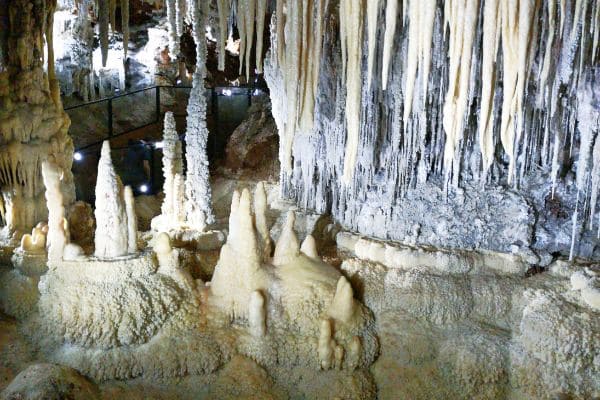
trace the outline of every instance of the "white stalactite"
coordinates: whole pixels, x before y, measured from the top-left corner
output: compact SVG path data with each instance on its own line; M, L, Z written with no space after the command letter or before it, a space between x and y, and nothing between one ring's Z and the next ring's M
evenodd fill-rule
M267 8L267 0L256 0L256 53L256 67L258 73L261 74L263 73L263 46L264 36L265 20Z
M398 9L398 2L401 0L387 0L385 19L385 27L383 51L382 70L382 86L383 90L387 89L390 64L394 46L394 39L396 28Z
M458 162L455 158L455 150L462 138L467 109L470 86L470 75L472 50L477 24L478 0L451 0L445 3L449 12L447 16L450 34L449 56L450 60L449 73L449 85L446 96L443 111L443 125L446 136L446 142L444 152L444 165L446 169L447 180L452 172L453 163ZM458 177L454 175L454 181L458 182Z
M343 13L340 9L340 19L344 21L345 30L341 32L341 39L347 50L346 75L346 126L347 134L342 181L346 185L350 184L354 175L359 143L359 138L361 123L361 88L362 80L361 73L362 67L361 63L362 59L362 42L364 12L362 0L341 0L341 4L344 4Z
M124 61L128 60L127 59L128 53L128 47L130 35L129 22L129 0L121 0L121 21L122 25L123 37Z
M256 0L243 0L245 17L245 32L246 36L245 57L246 81L249 82L250 80L251 57L253 46L254 37L255 29L256 7Z
M99 32L100 42L102 61L102 66L106 68L106 64L108 56L108 45L109 17L109 0L98 0L98 10Z
M95 208L96 229L95 234L95 255L100 258L111 258L126 255L128 251L128 233L127 216L123 194L123 186L120 179L115 173L111 158L111 154L109 142L105 141L102 146L101 155L98 166L97 180L95 194L96 199Z
M230 0L217 0L218 13L219 17L219 31L220 35L219 40L218 68L219 71L225 71L226 47L226 43L228 35L229 26L230 6Z
M367 73L368 87L370 89L373 77L373 70L375 59L375 54L377 39L377 28L379 4L379 0L371 0L367 2L367 21L368 29L367 27L368 37L368 69Z
M484 0L483 30L482 67L481 65L482 82L481 109L479 115L479 137L483 163L484 172L488 171L493 161L494 145L493 129L494 117L494 108L493 104L494 94L494 87L495 64L498 47L497 39L499 35L499 2L494 0ZM484 179L486 174L482 174Z

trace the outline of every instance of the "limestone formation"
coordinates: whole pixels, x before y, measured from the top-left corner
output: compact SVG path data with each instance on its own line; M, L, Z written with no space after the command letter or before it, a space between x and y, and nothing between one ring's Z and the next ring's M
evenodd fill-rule
M0 37L0 120L0 134L2 141L0 152L0 164L3 170L0 175L1 197L0 208L3 225L2 240L17 244L23 233L28 232L40 221L46 220L48 214L43 193L44 187L41 175L42 163L52 157L59 168L65 172L61 185L65 205L70 205L74 199L74 189L71 168L73 149L72 141L68 135L70 120L63 110L57 81L55 76L52 43L52 23L56 2L35 2L28 0L16 0L4 5L0 14L2 25ZM46 48L48 56L45 61L42 56Z
M96 187L96 200L95 217L96 221L95 242L95 255L100 258L112 258L122 256L128 254L128 224L127 213L125 205L123 186L120 179L116 174L112 164L109 141L105 141L102 146L101 157L98 166L98 171Z
M69 234L65 216L65 211L61 189L61 182L65 173L53 162L47 160L42 165L42 175L46 191L45 197L48 209L48 233L47 237L48 255L48 260L52 262L62 260L64 249L68 241Z

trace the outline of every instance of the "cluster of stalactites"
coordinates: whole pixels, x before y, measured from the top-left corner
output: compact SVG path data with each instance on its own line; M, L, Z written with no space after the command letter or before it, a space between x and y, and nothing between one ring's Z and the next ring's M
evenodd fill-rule
M394 183L392 197L397 198L434 177L443 182L447 190L458 187L461 179L502 182L519 187L528 173L542 170L551 174L553 191L563 166L571 165L573 154L582 158L577 164L580 199L585 208L573 218L591 227L593 214L598 200L597 167L594 150L599 122L588 115L598 107L587 107L587 116L577 114L583 100L581 84L600 61L600 2L573 0L554 1L516 0L450 0L442 3L432 0L393 0L357 1L339 0L341 69L334 72L344 87L340 93L345 96L344 152L341 165L336 153L335 166L327 170L334 176L322 176L348 188L348 195L359 192L373 180L378 164L371 151L359 152L361 144L378 146L381 137L399 142L393 154L382 154L380 162L388 166L381 173ZM280 135L280 153L283 183L291 181L294 140L314 133L302 125L302 111L314 113L314 107L303 108L304 80L310 69L303 65L305 50L315 42L302 35L320 31L318 26L306 28L312 12L302 12L307 1L277 2L277 12L272 29L272 53L267 61L266 77L274 97L273 112ZM307 164L301 174L307 192L315 175ZM370 121L383 107L388 113L376 123ZM504 177L500 173L505 160L508 167ZM323 130L332 130L325 118ZM321 57L308 57L315 65ZM594 133L582 138L583 130Z
M298 132L311 133L313 128L316 98L318 86L323 39L324 11L325 13L326 0L302 0L298 1L276 0L276 11L272 32L271 51L265 71L265 77L270 87L280 87L281 97L273 100L274 115L278 128L280 139L280 160L282 172L286 174L292 173L292 152L294 135Z
M240 73L241 75L245 64L245 70L246 80L249 81L250 76L251 58L255 33L256 29L256 40L255 55L256 71L262 74L263 46L263 40L265 19L267 8L267 4L266 0L239 0L234 3L237 7L235 11L237 27L239 32L240 40L240 50L239 54L240 62Z
M113 35L116 31L116 18L117 0L98 0L98 12L99 35L102 60L102 66L106 67L108 57L109 35L109 30L113 31ZM120 0L121 14L121 25L123 36L123 40L124 60L128 59L127 58L129 37L130 33L129 28L129 0Z
M130 187L123 188L121 181L115 171L112 163L109 142L105 141L102 147L98 170L95 194L96 199L95 208L96 229L95 234L95 256L104 259L123 256L137 252L137 223L134 204L133 193Z

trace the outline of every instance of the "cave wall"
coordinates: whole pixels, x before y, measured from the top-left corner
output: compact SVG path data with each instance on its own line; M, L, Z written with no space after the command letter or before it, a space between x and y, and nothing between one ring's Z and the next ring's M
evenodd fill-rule
M297 2L309 19L317 27L318 8L327 5L322 24L323 36L312 127L303 130L297 123L296 110L283 100L293 95L285 83L289 76L289 62L277 55L279 49L295 46L301 54L307 48L294 37L294 19L289 2L279 1L283 12L273 18L271 32L273 50L267 58L266 73L282 145L280 150L282 195L308 209L331 213L345 228L379 238L446 247L475 248L531 254L534 250L542 263L555 254L600 258L599 215L592 205L597 198L600 169L599 115L600 85L598 38L600 12L598 2L506 1L450 1L398 2L396 11L388 9L394 0L377 1L376 20L369 20L371 1L364 2L358 16L349 17L347 1ZM364 26L359 48L360 76L344 75L351 69L352 41L348 39L348 30L360 29L358 21ZM369 28L374 22L373 64L369 75ZM348 157L354 139L356 159L348 168ZM385 58L390 57L388 80L383 79ZM359 95L359 119L350 105ZM395 17L394 40L385 39ZM287 139L291 144L289 161L284 148ZM359 79L358 91L351 86L352 79Z
M57 1L11 0L1 6L0 17L2 24L0 64L0 183L3 238L7 239L20 240L22 233L28 231L37 223L46 219L47 214L41 170L41 164L51 156L64 171L62 186L66 205L74 201L74 189L71 171L73 147L68 131L70 121L63 109L53 63L52 36L53 16ZM46 47L48 56L43 55Z

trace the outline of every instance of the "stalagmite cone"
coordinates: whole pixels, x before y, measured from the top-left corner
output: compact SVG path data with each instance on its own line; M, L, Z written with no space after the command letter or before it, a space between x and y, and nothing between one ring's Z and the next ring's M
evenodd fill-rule
M328 312L330 316L336 320L346 323L350 322L354 314L356 306L351 285L345 277L342 275L338 281L335 295Z
M251 334L255 337L261 337L265 335L266 331L266 327L265 304L264 298L260 291L253 291L250 297L249 308L249 317L248 317L250 328Z
M309 234L310 235L307 235L301 246L300 251L307 256L311 258L318 259L319 259L319 256L317 250L316 242L313 236Z
M154 252L158 254L168 254L172 251L171 242L169 235L166 233L162 232L156 236L155 241L153 248Z
M295 217L295 213L292 211L288 211L286 221L276 245L273 260L273 265L283 265L298 257L300 249L298 240L294 231Z
M271 240L266 217L267 207L267 201L266 194L263 182L259 182L255 188L254 201L255 224L258 235L259 246L261 251L262 259L264 261L268 260L271 254Z

